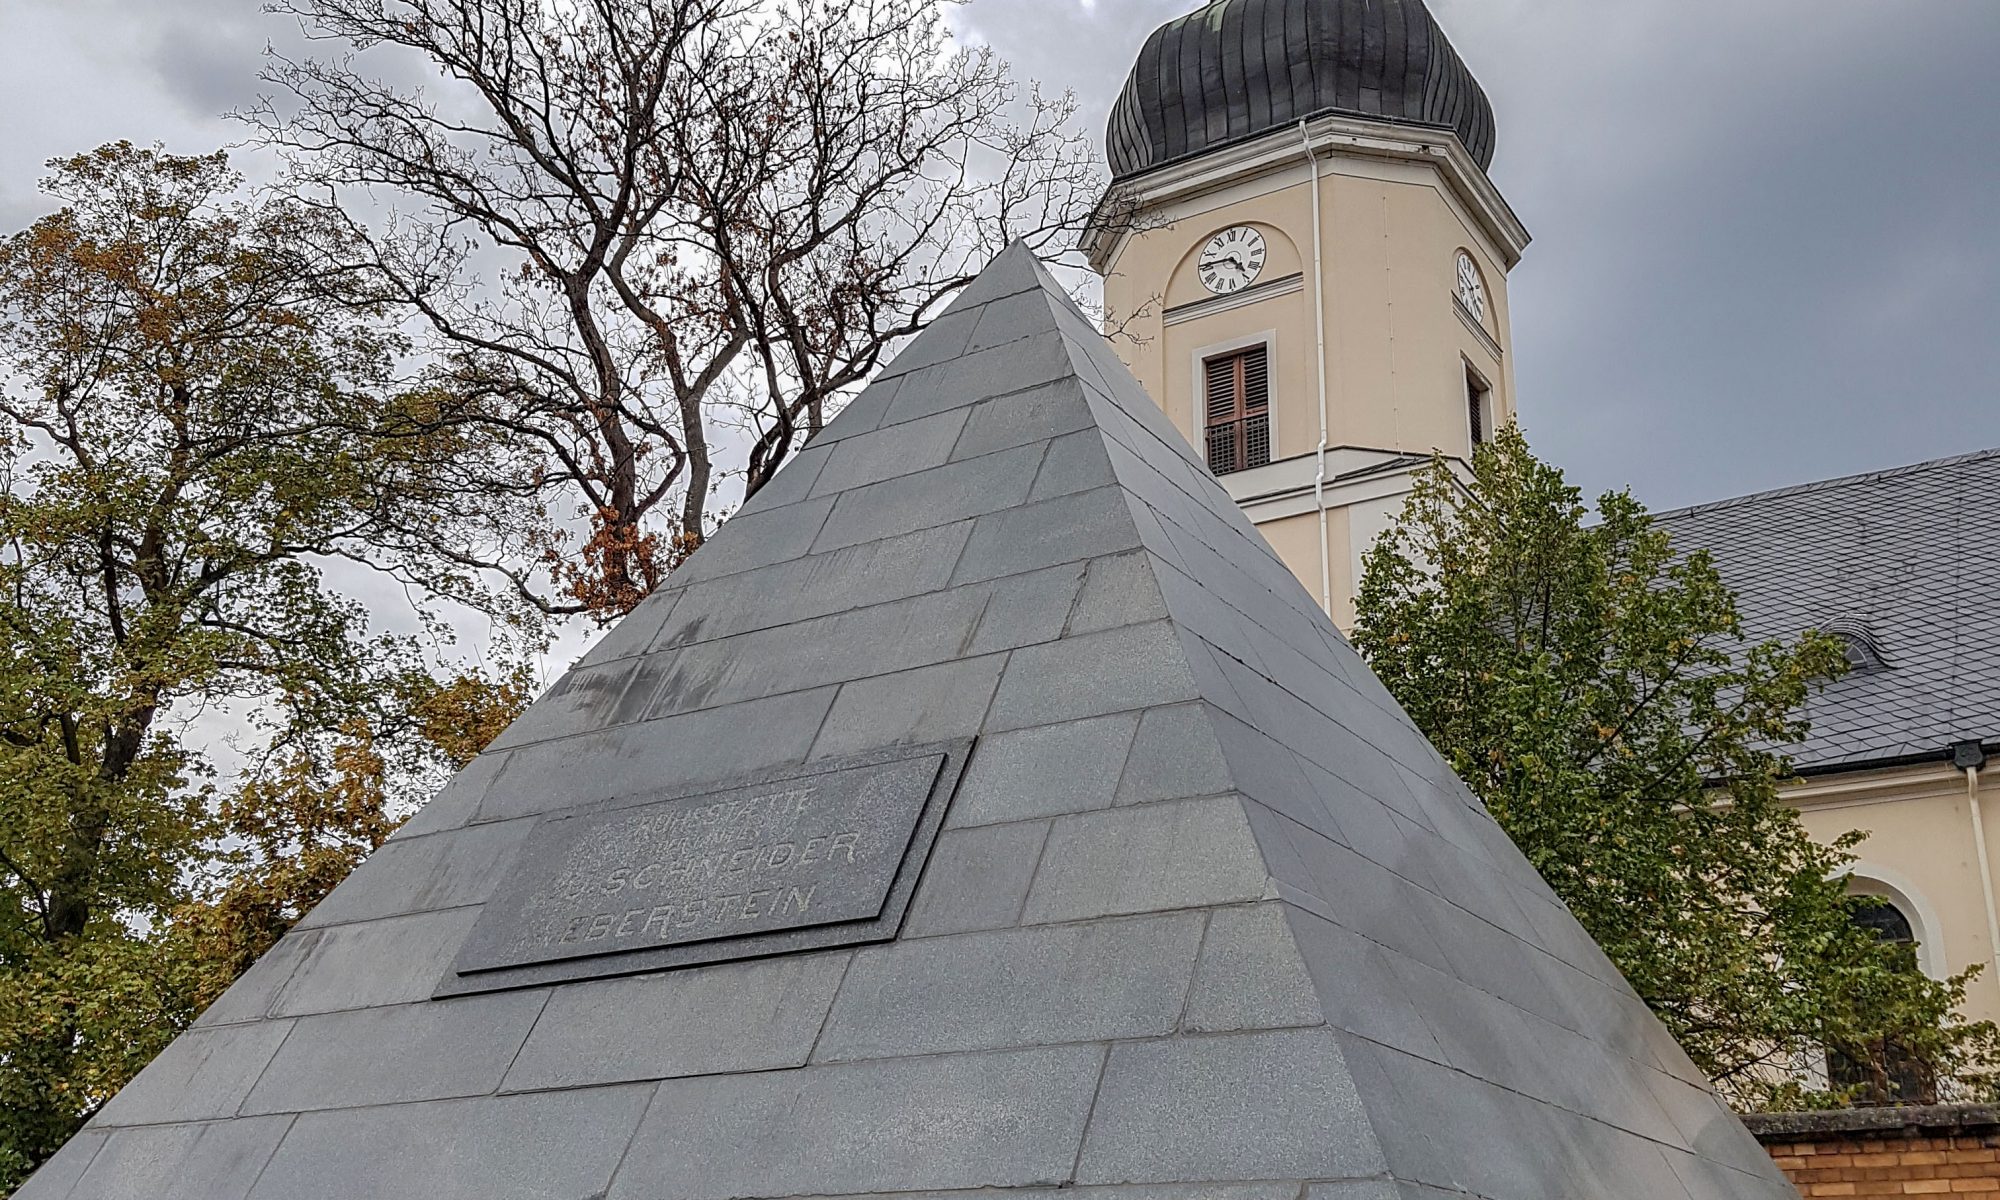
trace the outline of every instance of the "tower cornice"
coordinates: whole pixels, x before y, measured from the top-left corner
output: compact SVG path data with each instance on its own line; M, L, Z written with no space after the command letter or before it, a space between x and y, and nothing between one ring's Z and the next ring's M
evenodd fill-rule
M1122 239L1144 228L1144 214L1306 163L1309 155L1429 164L1495 247L1509 270L1519 261L1532 236L1452 130L1411 124L1395 124L1338 113L1328 113L1306 120L1304 138L1296 124L1114 181L1101 199L1079 243L1094 271L1106 272Z

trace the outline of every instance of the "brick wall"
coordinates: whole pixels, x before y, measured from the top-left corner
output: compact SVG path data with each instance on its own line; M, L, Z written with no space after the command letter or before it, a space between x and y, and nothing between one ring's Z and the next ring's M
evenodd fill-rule
M1974 1196L2000 1200L2000 1109L1986 1106L1937 1106L1792 1114L1755 1114L1745 1122L1807 1200L1821 1197Z

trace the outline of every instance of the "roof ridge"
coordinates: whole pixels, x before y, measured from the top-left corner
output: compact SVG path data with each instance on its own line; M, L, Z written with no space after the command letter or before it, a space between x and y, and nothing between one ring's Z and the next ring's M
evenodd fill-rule
M1754 502L1885 480L1939 468L1961 465L2000 457L2000 446L1989 449L1781 487L1653 513L1654 521L1668 520L1746 505Z

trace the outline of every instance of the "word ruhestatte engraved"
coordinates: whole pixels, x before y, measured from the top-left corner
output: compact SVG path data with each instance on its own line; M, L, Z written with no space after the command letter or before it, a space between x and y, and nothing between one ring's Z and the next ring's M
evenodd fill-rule
M456 967L463 974L880 918L936 781L945 755L927 754L709 793L547 818L529 834L508 878L480 917Z

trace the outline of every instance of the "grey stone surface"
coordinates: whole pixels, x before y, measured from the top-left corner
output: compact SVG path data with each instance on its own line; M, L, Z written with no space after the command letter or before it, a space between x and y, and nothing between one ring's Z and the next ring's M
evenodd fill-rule
M1110 807L1139 721L1138 713L1122 713L989 735L977 746L948 820L955 825L991 824Z
M1025 922L1041 923L1249 901L1263 897L1268 876L1238 799L1227 796L1113 809L1055 819L1023 914Z
M29 1179L18 1186L11 1194L10 1200L64 1200L109 1136L108 1130L93 1127L77 1134L59 1148Z
M803 761L838 689L829 686L683 714L635 725L621 731L606 731L525 747L511 755L507 767L482 799L480 818L488 821L542 813L656 788L727 779L756 769Z
M113 1131L68 1195L75 1200L243 1200L289 1125L288 1117L249 1117L216 1122L140 1127Z
M1133 803L1216 794L1231 787L1231 778L1213 730L1200 703L1151 708L1145 712L1117 792L1119 803Z
M1315 986L1286 921L1282 904L1271 902L1244 908L1221 908L1210 915L1193 984L1181 1023L1183 1031L1199 1033L1319 1025L1325 1020Z
M732 536L727 539L711 539L675 571L676 584L683 585L784 561L807 553L835 505L833 497L821 497L744 514L731 521Z
M759 1195L776 1196L1054 1184L1070 1177L1103 1062L1103 1047L1079 1045L812 1067L800 1070L664 1081L612 1184L608 1200L727 1200L744 1195L748 1179Z
M301 929L458 907L485 902L499 881L533 822L515 820L390 841L374 853L299 923Z
M1356 1178L1381 1173L1386 1166L1334 1035L1328 1030L1289 1030L1114 1044L1075 1176L1080 1183L1289 1178Z
M1074 562L993 581L985 586L989 600L967 652L978 654L1004 650L1061 638L1084 578L1085 564Z
M1031 488L1046 447L1035 443L844 491L824 501L834 504L830 515L812 543L813 552L823 552L1003 510L1022 503Z
M848 439L834 445L826 466L820 471L811 493L825 495L940 466L948 460L966 422L967 410L959 408Z
M505 992L501 994L338 1012L300 1019L242 1106L242 1112L301 1112L310 1108L335 1108L485 1094L497 1088L549 996L544 992Z
M944 831L939 838L903 932L912 938L1005 927L1018 923L1050 824L1047 820Z
M662 631L656 649L669 649L880 604L938 590L946 584L973 526L969 520L792 560L688 587Z
M1119 488L1102 487L989 514L978 519L953 580L964 583L1018 574L1061 563L1134 549L1140 544Z
M1144 551L1135 551L1092 560L1069 624L1069 632L1074 635L1164 618L1169 615L1154 576L1152 561Z
M459 828L475 819L486 791L504 767L508 757L504 752L487 752L479 755L391 835L391 841L408 839L445 830Z
M1051 441L1040 473L1029 496L1030 502L1112 486L1117 482L1103 445L1102 435L1094 430L1083 430Z
M1060 380L1027 391L986 400L973 406L954 452L956 458L969 458L1027 444L1039 444L1090 429L1091 415L1080 385L1074 380Z
M907 421L966 404L973 400L1004 396L1074 377L1074 365L1066 345L1058 337L1042 337L993 348L918 370L906 375L884 418L884 425Z
M844 684L812 747L814 758L846 754L888 745L929 743L976 733L989 705L1004 665L1004 655L951 662Z
M496 1090L547 999L546 991L523 991L327 1014L299 1020L241 1107L245 1114L290 1112L486 1094Z
M557 989L505 1078L503 1091L557 1089L735 1071L757 1071L802 1066L808 1059L848 962L848 952L835 951L705 967L648 976L581 983Z
M995 731L1056 722L1193 698L1194 681L1171 623L1155 622L1085 635L1014 651L1003 675L988 728Z
M477 908L461 908L320 929L270 1010L272 1016L293 1016L404 1003L428 998L480 914Z
M254 1200L541 1200L587 1200L602 1194L650 1098L652 1087L640 1085L546 1094L457 1100L300 1115L256 1185Z
M286 935L259 959L219 998L208 1007L194 1023L197 1028L266 1018L274 1002L321 936L317 932L294 930Z
M291 1031L292 1021L276 1020L195 1030L177 1040L101 1108L96 1121L103 1127L223 1118L234 1114Z
M1171 1032L1183 1007L1203 930L1199 913L1176 914L918 939L857 952L815 1052L817 1062L1156 1036Z

